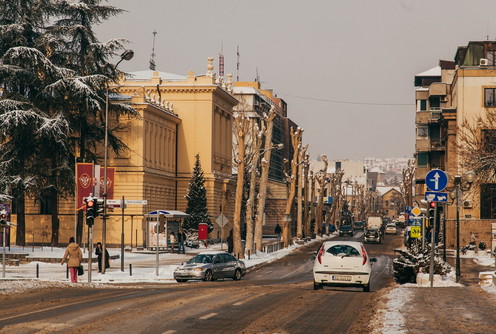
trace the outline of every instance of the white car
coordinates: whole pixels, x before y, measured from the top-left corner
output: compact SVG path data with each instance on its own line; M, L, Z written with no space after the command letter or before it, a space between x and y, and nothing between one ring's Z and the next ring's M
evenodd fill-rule
M370 258L367 253L364 246L361 242L351 241L325 241L316 253L313 269L314 285L314 290L322 289L325 286L362 287L365 292L370 291L370 283L372 267L370 262L376 262L376 258Z
M385 234L395 234L396 236L397 232L397 228L395 224L393 223L389 223L388 225L387 223L385 230Z

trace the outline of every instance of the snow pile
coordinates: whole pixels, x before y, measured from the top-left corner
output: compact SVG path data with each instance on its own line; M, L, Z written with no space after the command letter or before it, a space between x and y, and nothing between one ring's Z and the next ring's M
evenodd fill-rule
M374 324L372 334L399 334L408 332L405 326L405 320L403 314L405 310L405 306L408 301L412 299L413 293L413 289L407 288L404 285L390 290L386 297L388 299L386 307L377 312L370 324Z
M453 270L451 272L445 275L441 275L435 274L433 276L433 287L443 287L464 286L461 284L456 282L456 276ZM417 284L407 284L410 286L426 287L430 287L430 278L429 273L418 273L416 280Z

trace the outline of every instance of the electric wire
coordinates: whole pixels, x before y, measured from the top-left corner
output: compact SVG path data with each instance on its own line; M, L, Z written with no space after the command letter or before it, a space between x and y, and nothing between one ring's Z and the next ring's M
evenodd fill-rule
M279 92L278 95L281 95L296 98L308 100L318 101L325 102L342 104L363 105L385 106L413 106L416 104L412 103L382 103L366 102L344 101L327 99L301 96L289 94Z

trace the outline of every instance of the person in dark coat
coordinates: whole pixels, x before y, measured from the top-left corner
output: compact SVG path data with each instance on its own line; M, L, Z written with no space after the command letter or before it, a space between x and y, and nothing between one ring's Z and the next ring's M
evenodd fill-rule
M102 243L100 242L99 241L96 245L95 254L98 258L98 272L101 272L102 270L102 260L103 255L102 248ZM107 249L105 249L105 269L110 268L110 258Z
M281 226L277 223L276 227L275 228L274 232L277 236L280 241L280 239L282 234L282 230Z
M182 229L180 229L177 236L178 248L178 254L180 254L182 249L182 253L185 254L185 247L186 235Z

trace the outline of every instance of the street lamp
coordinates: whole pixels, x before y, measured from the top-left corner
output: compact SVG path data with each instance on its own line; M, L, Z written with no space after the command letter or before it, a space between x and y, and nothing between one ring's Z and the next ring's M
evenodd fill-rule
M105 129L104 152L104 171L103 194L104 205L103 210L102 239L102 264L101 273L105 275L106 251L106 231L107 209L107 201L108 197L107 190L107 174L108 152L108 120L109 98L109 87L107 83L106 96L105 121ZM128 61L132 59L134 55L134 50L125 50L121 55L119 60L112 69L116 70L118 65L124 60ZM121 236L121 246L123 243L123 236Z
M456 227L455 225L456 233L456 282L459 282L461 274L460 271L460 254L459 256L460 248L460 226L459 217L461 194L462 191L468 191L475 180L475 173L471 171L462 175L456 175L454 178L454 183L455 187L454 191L450 192L450 198L456 202Z

